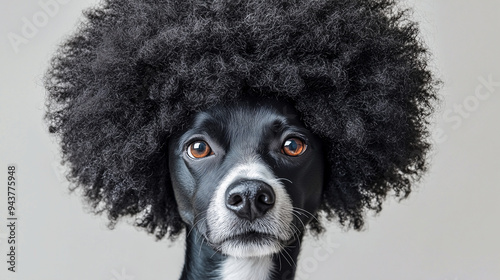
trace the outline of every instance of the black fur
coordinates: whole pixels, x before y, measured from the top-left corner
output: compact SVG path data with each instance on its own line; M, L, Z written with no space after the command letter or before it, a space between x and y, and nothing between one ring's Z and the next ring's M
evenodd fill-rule
M60 137L63 158L70 168L69 177L98 212L107 212L113 225L122 215L137 215L139 226L161 238L167 235L174 239L184 227L177 210L168 171L167 142L172 134L184 128L194 113L221 104L249 96L272 98L290 102L299 113L304 124L324 142L328 164L319 215L337 219L341 224L359 229L363 226L365 211L370 210L380 211L383 200L390 192L401 199L409 195L413 181L418 180L426 168L426 153L429 149L427 124L435 96L435 82L427 66L428 52L418 38L418 26L409 19L409 11L398 11L393 0L281 0L105 0L101 6L87 11L86 18L77 31L59 50L46 77L46 86L49 92L47 120L51 131ZM321 225L314 220L309 226L316 232L321 231Z
M272 257L273 267L270 279L293 279L295 272L295 265L300 249L300 243L307 224L315 218L311 213L316 213L320 204L323 184L325 158L320 139L306 129L301 122L297 113L289 104L267 99L250 99L212 107L196 114L185 129L171 136L168 143L170 175L179 212L186 226L186 254L184 267L181 279L221 279L223 265L227 257L236 251L224 251L223 246L229 243L238 244L243 248L253 247L253 250L243 249L239 253L253 251L257 248L261 248L260 257L265 255L264 250L269 250L269 244L279 244L281 250L277 253L267 252ZM270 207L263 211L258 209L263 203L246 204L251 207L237 208L244 205L228 207L229 195L232 186L237 188L236 193L241 201L243 196L252 201L252 190L265 189L264 185L268 186L267 196L273 196L272 203L266 205ZM293 211L290 228L279 226L270 220L267 211L273 209L286 215L287 210L283 206L288 198ZM299 156L289 156L282 151L283 145L290 138L296 138L304 141L306 148ZM208 156L195 160L188 152L192 144L201 141L207 144L211 152ZM226 189L223 199L230 215L211 212L210 208L221 202L216 195L218 188ZM253 172L248 173L244 172L230 180L227 186L223 182L229 174L242 167L250 168ZM280 178L279 183L287 195L276 195L277 186L266 185L270 178ZM221 240L220 233L213 230L224 225L230 230L224 232L228 238ZM256 166L267 169L273 176L257 175L260 169ZM284 239L281 233L288 231L292 234ZM213 222L220 219L225 219L221 225ZM256 219L247 214L255 214ZM246 215L238 215L241 211Z

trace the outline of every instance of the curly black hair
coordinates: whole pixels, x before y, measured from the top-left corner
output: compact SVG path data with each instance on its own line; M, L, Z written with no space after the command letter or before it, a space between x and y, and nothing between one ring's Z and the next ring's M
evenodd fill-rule
M209 107L247 97L273 98L290 102L300 114L305 125L322 139L326 148L326 179L319 214L339 221L343 226L362 229L366 210L380 211L383 201L390 192L398 198L405 198L427 167L426 155L430 147L427 128L436 98L436 81L428 66L429 52L420 39L417 24L410 20L411 12L397 7L394 0L105 0L99 6L85 12L85 19L74 34L62 45L53 59L45 79L48 96L46 117L50 132L59 135L64 161L69 167L68 179L72 180L74 189L79 188L95 211L107 213L112 225L123 215L137 216L137 225L160 238L166 236L174 238L185 228L177 210L168 170L167 145L170 136L187 124L193 114ZM322 228L318 221L309 226L317 232Z

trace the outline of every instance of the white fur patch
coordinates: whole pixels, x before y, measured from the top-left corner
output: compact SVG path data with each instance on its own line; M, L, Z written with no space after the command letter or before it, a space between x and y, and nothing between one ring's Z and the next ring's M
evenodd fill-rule
M264 242L257 244L242 244L233 240L223 241L237 234L243 234L250 230L256 231L274 236L283 241L288 240L293 237L293 229L291 224L293 219L293 206L290 198L286 191L284 186L280 179L276 178L270 168L263 163L258 157L253 157L245 162L232 168L222 180L217 188L208 208L208 225L210 229L210 238L213 243L218 243L223 242L219 249L225 254L235 257L241 258L266 256L277 252L281 249L279 242ZM253 222L242 220L227 208L225 204L225 194L227 189L230 185L239 180L259 180L271 186L275 194L275 205L264 216Z
M221 270L221 280L233 280L237 279L246 280L266 280L270 278L273 268L273 264L271 256L260 257L242 258L237 258L229 256L222 265Z

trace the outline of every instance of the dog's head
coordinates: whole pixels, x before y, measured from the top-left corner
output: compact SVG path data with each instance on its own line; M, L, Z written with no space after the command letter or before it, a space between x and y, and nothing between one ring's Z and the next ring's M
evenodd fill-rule
M169 141L169 164L173 186L181 217L191 227L200 232L211 246L226 254L237 256L257 256L277 252L303 234L303 226L311 220L320 203L323 184L324 157L321 141L303 125L298 115L291 106L285 103L262 101L260 102L244 102L216 107L196 114L191 123Z
M166 236L175 237L187 226L198 228L213 245L228 253L239 255L252 255L275 251L277 247L290 241L312 216L324 216L357 229L362 228L366 210L380 211L383 200L391 193L400 198L406 197L426 168L426 154L429 148L427 123L436 97L435 81L427 65L427 51L419 39L417 25L412 22L405 11L399 11L392 0L324 0L270 1L250 0L188 1L104 0L102 6L89 10L78 31L60 48L47 74L46 85L49 92L47 120L51 131L60 136L63 158L70 168L68 176L98 212L107 212L112 223L126 215L138 217L138 225L159 238ZM308 227L319 233L322 226L313 218ZM251 240L245 250L234 250L235 244Z

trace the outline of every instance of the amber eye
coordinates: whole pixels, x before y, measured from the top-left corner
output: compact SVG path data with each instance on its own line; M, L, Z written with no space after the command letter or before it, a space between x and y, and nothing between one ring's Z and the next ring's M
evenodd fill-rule
M286 140L285 141L281 150L283 154L290 156L298 156L302 154L305 150L306 149L306 145L304 141L298 138L290 138Z
M213 153L209 145L204 141L195 141L190 144L187 151L188 155L192 158L197 159L203 158L213 154Z

